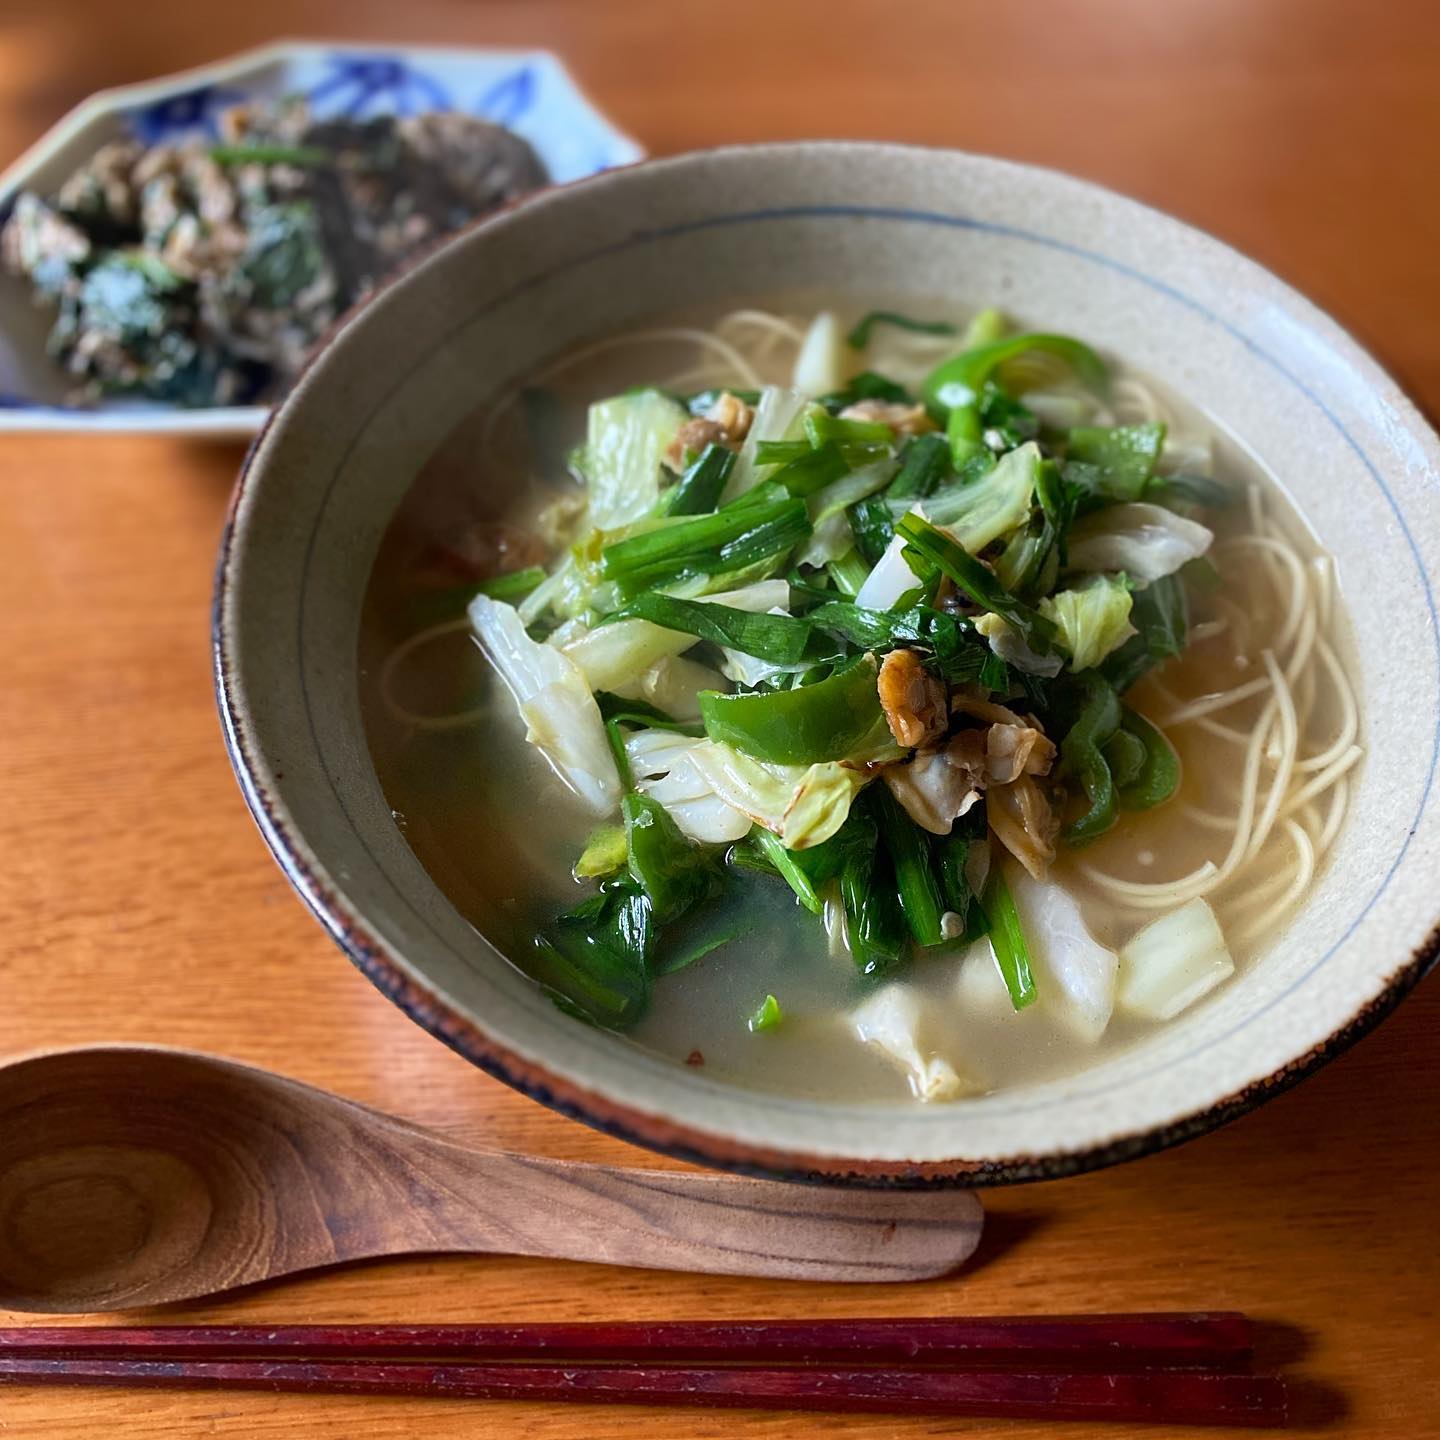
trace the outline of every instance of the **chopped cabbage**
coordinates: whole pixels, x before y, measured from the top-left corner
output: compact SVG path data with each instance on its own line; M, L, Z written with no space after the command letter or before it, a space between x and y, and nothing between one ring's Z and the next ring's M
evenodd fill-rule
M1041 458L1038 444L1029 442L1005 454L987 476L931 497L926 503L925 514L932 524L944 529L972 555L979 555L986 546L1029 520Z
M1169 1020L1233 974L1234 965L1214 912L1204 898L1197 898L1146 926L1122 948L1118 1003L1123 1010L1149 1020Z
M849 358L843 332L835 313L821 310L814 318L805 336L796 359L792 380L793 390L812 398L817 398L843 388Z
M778 836L788 849L805 849L827 840L844 824L855 796L871 778L867 771L851 769L836 761L820 762L807 766L775 764L756 760L723 743L707 741L697 744L691 754L691 763L723 800Z
M1020 865L1006 865L1005 875L1031 951L1036 991L1042 1008L1083 1042L1096 1042L1108 1025L1115 1003L1119 957L1090 935L1074 897L1056 881L1036 881Z
M565 642L564 653L580 668L592 690L623 691L667 656L679 655L699 643L697 636L672 630L638 619L623 619L601 625ZM770 580L706 597L711 601L758 614L789 603L789 586L782 580Z
M620 801L621 785L599 709L582 672L560 649L530 639L514 607L479 594L469 603L468 617L483 650L509 689L527 726L526 740L538 747L565 782L598 814L609 814Z
M721 799L693 764L692 753L701 742L696 739L657 729L641 729L626 737L626 752L638 789L662 805L682 832L691 839L706 843L729 843L743 838L751 829L751 820Z
M721 685L722 677L713 670L683 656L670 655L662 658L629 683L613 691L625 698L640 699L661 710L676 720L690 722L699 720L701 714L698 696L701 691L715 689Z
M1011 666L1023 672L1050 678L1058 675L1063 667L1063 658L1057 654L1041 655L1034 651L1021 633L1000 616L993 613L986 613L976 617L974 622L976 630L985 636L992 652Z
M1208 528L1158 505L1140 502L1109 506L1081 520L1071 532L1068 543L1068 565L1071 570L1124 572L1134 580L1145 584L1171 574L1207 552L1214 537Z
M872 569L855 597L854 602L857 607L880 611L890 610L900 598L919 583L903 554L906 544L904 537L897 534L890 541L880 559ZM925 509L916 503L904 512L928 519Z
M760 442L800 438L804 416L812 403L806 396L790 389L768 386L762 392L747 435L738 453L722 498L722 503L731 501L751 488L761 479L755 456Z
M988 937L982 937L971 945L960 960L956 982L955 994L965 1014L981 1018L1028 1023L1027 1017L1035 1013L1035 1006L1016 1011Z
M1126 581L1118 576L1092 575L1073 588L1060 591L1039 601L1038 610L1056 625L1061 642L1071 656L1071 669L1078 671L1093 668L1137 632L1130 620L1132 597Z
M651 512L660 493L662 459L688 415L683 408L663 394L654 390L620 395L589 406L583 470L589 494L591 522L606 531L635 521Z
M877 1048L904 1073L916 1098L923 1101L948 1100L967 1093L975 1093L984 1088L972 1077L963 1075L945 1058L922 1051L918 1037L922 1008L922 998L918 990L903 981L893 981L880 988L849 1015L849 1022L860 1040Z

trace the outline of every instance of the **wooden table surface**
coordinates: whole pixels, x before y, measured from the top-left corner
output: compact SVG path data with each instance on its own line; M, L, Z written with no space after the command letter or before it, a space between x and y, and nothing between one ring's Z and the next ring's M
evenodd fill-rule
M553 47L616 120L657 153L730 140L842 135L946 143L1061 167L1115 186L1217 233L1276 269L1358 332L1432 413L1440 409L1440 9L1429 0L1011 0L665 3L249 0L228 6L11 0L0 16L0 164L90 91L212 59L282 34ZM136 1040L205 1048L277 1068L461 1136L560 1156L648 1163L649 1157L556 1116L489 1079L418 1030L352 970L291 893L247 817L223 753L209 684L208 611L214 553L239 448L151 439L11 436L0 453L0 1058L39 1046ZM1182 1149L1082 1179L994 1193L988 1241L967 1273L921 1288L766 1287L755 1282L501 1259L380 1264L251 1293L220 1308L175 1310L168 1320L387 1321L983 1312L1239 1307L1275 1324L1268 1350L1307 1377L1315 1431L1412 1440L1440 1432L1440 1058L1440 980L1432 980L1346 1058L1254 1115ZM981 1433L975 1423L222 1395L17 1391L0 1397L0 1435L53 1437L275 1436L359 1440L385 1436L866 1435ZM1042 1433L1019 1424L982 1427L1007 1436Z

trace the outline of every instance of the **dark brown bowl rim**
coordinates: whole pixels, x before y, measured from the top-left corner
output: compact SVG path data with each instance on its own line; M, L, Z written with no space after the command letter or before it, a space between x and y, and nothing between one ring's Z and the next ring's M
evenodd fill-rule
M222 617L229 586L237 513L262 445L281 409L275 408L251 442L238 475L219 546L212 610L214 681L225 746L249 811L284 873L329 934L363 975L417 1024L482 1070L549 1108L618 1139L695 1164L779 1181L878 1188L977 1188L1065 1178L1156 1153L1205 1134L1259 1107L1340 1055L1384 1020L1440 959L1440 922L1370 1002L1321 1042L1267 1076L1190 1115L1084 1150L1015 1157L1002 1161L949 1160L924 1162L847 1159L750 1144L644 1112L572 1083L506 1047L391 960L360 917L311 870L281 805L262 788L230 686L234 668L226 647ZM427 259L540 196L598 183L614 172L536 191L434 243L339 318L307 361L299 380L374 301ZM683 157L655 157L622 168L627 170L660 166ZM725 146L725 152L771 150L782 146ZM1294 288L1265 271L1286 290ZM1229 252L1224 241L1205 237Z

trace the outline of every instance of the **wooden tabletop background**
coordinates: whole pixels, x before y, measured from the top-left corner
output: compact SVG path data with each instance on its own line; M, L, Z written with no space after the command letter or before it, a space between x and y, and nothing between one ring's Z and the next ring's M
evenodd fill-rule
M242 5L10 1L0 16L0 165L89 92L221 57L279 35L552 47L613 118L657 154L732 140L833 136L886 138L960 146L1059 167L1116 187L1216 233L1278 271L1353 328L1432 414L1440 410L1440 9L1429 0L911 0L545 1L461 4L459 0L248 0ZM293 896L247 817L222 750L209 679L208 614L214 552L240 448L154 439L36 436L0 440L0 1059L40 1046L135 1040L204 1048L274 1067L466 1138L560 1156L654 1163L505 1089L423 1034L354 972ZM993 1193L989 1236L975 1265L951 1280L912 1289L793 1286L506 1259L395 1262L314 1278L161 1318L239 1321L391 1321L1242 1308L1274 1324L1267 1348L1306 1377L1313 1432L1415 1440L1440 1432L1440 1056L1440 980L1433 980L1348 1056L1256 1114L1176 1151L1081 1179ZM18 1391L0 1395L0 1435L53 1437L275 1436L355 1440L394 1436L899 1436L982 1432L954 1422L288 1397ZM1040 1435L1041 1427L984 1425L984 1434Z

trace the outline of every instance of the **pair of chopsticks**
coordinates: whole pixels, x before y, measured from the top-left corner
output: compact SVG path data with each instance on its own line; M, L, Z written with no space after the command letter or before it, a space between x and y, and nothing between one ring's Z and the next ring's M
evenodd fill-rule
M1286 1389L1282 1378L1251 1375L1252 1326L1243 1314L1202 1312L1174 1314L801 1321L701 1321L411 1327L34 1327L0 1330L0 1383L230 1389L787 1409L947 1414L954 1416L1276 1426L1286 1422Z

